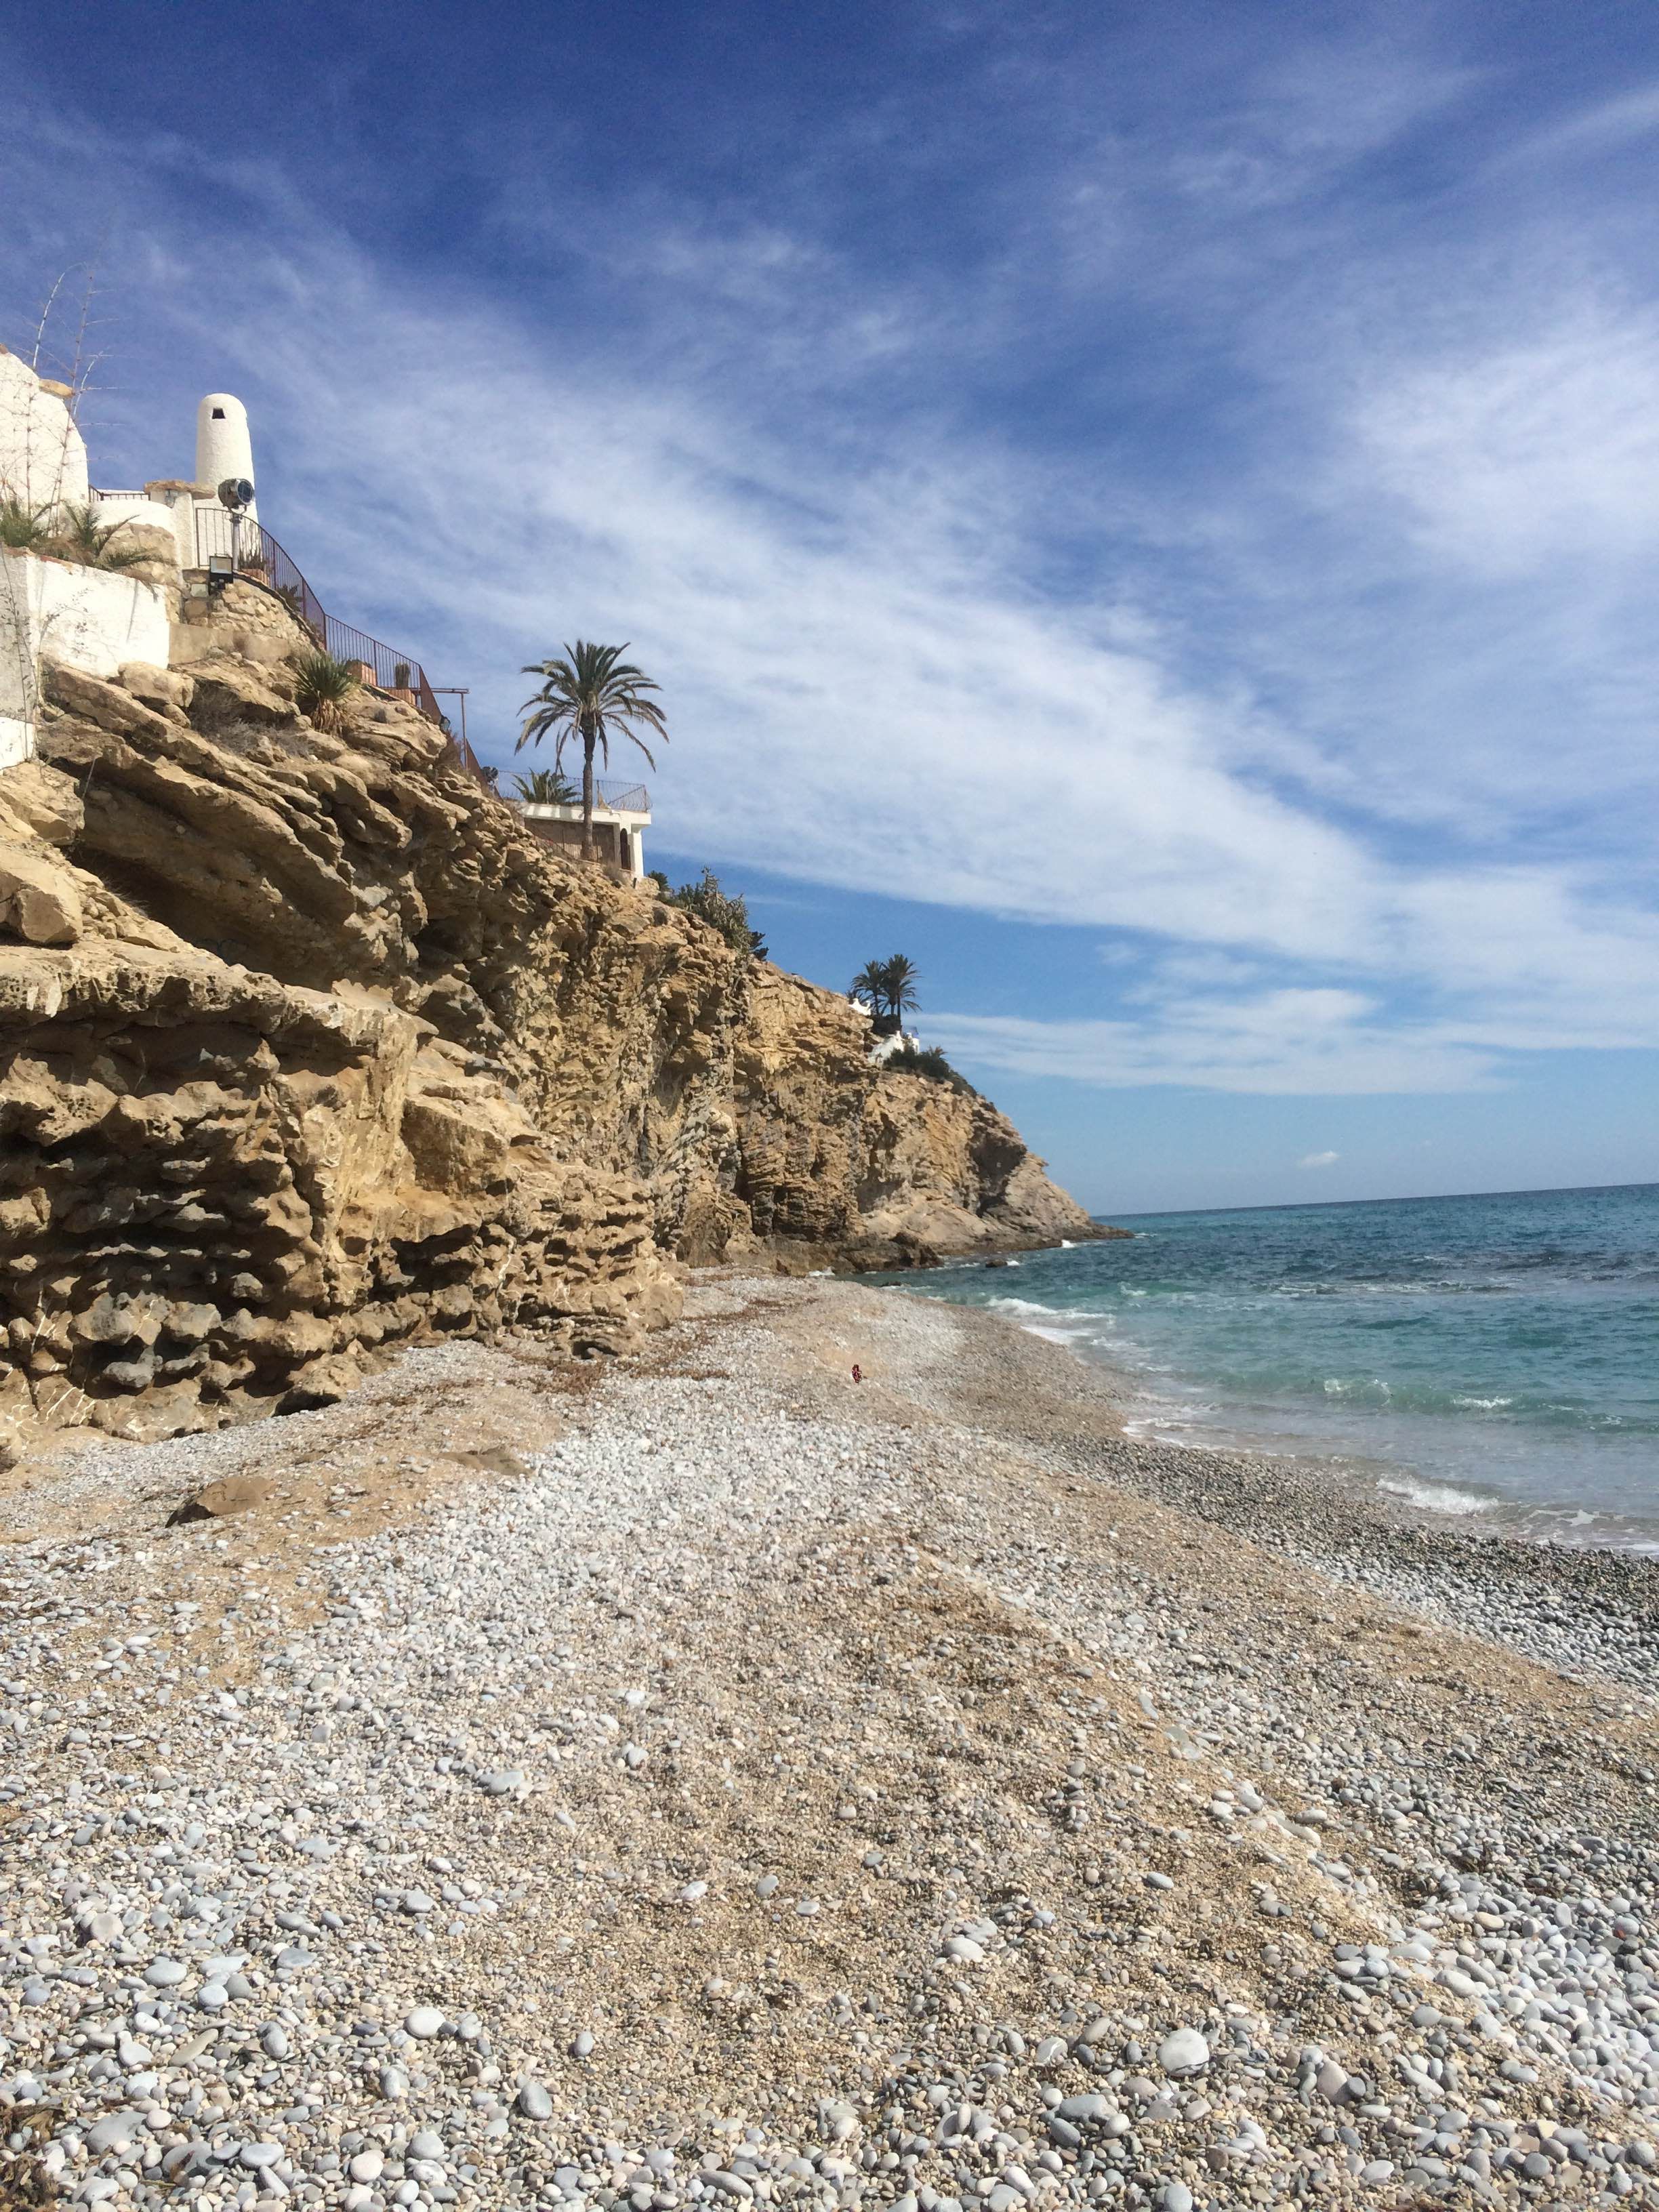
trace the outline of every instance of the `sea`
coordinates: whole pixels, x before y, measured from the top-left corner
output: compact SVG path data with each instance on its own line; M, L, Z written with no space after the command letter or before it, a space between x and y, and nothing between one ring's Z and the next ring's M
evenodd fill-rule
M1548 1540L1659 1551L1659 1184L1113 1217L1132 1237L1026 1255L997 1269L971 1261L892 1281L924 1294L985 1307L1132 1379L1131 1431L1194 1448L1316 1456L1334 1463L1332 1473L1477 1528Z

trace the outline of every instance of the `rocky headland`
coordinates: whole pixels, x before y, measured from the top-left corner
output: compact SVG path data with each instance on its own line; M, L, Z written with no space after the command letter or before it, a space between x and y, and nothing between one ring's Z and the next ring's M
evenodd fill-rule
M641 887L551 852L462 767L440 732L400 697L363 690L331 734L296 707L295 659L310 642L275 595L240 581L176 629L173 667L124 666L118 682L46 663L35 757L0 779L0 1441L71 1425L138 1438L333 1401L393 1346L532 1326L566 1352L617 1351L678 1310L683 1265L761 1253L783 1269L919 1263L938 1251L1016 1247L1098 1234L991 1105L965 1091L872 1066L866 1024L845 1000L736 951L717 933Z

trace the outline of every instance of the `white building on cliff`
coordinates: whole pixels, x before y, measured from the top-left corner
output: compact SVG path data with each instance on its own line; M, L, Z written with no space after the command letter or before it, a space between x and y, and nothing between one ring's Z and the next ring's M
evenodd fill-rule
M445 720L420 663L329 616L283 547L258 523L252 447L246 407L231 393L210 392L198 406L194 476L150 479L138 489L98 489L90 483L85 443L73 415L73 392L0 346L0 498L7 521L0 550L0 769L30 754L43 660L112 678L135 664L163 668L201 656L213 634L199 622L234 569L246 584L274 594L329 653L356 665L364 684L410 702L434 722ZM456 746L464 765L484 780L463 735ZM102 563L100 541L123 556L118 570ZM250 488L229 507L221 494L227 483Z
M327 652L355 666L364 684L409 702L448 728L419 662L331 617L279 542L258 521L252 444L246 407L232 393L208 393L197 407L194 476L149 479L139 489L97 489L89 480L86 446L73 416L73 393L0 346L0 493L19 542L0 544L0 769L29 756L43 659L111 678L135 665L165 668L198 659L216 639L203 618L233 570L244 582L276 595ZM652 819L645 787L604 780L599 785L592 832L599 861L611 874L635 883L645 879L643 834ZM583 832L580 805L516 802L532 834L560 850L580 850ZM93 544L105 532L128 564L118 571L100 566ZM464 729L454 744L462 764L494 787L467 743ZM246 487L228 506L222 487Z
M138 495L145 534L132 543L161 557L139 573L114 573L82 562L59 560L28 544L0 543L0 769L30 754L43 655L101 677L114 677L125 664L168 665L173 606L161 580L169 570L177 582L179 530L173 510ZM39 375L17 356L0 349L0 501L4 501L8 539L38 527L44 538L89 507L102 511L88 484L86 448L70 413L69 388Z

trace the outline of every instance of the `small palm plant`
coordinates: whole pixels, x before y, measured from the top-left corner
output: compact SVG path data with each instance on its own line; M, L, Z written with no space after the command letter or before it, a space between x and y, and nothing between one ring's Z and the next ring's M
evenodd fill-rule
M345 704L361 684L356 669L321 650L301 656L297 664L296 704L320 731L338 732L345 726Z
M14 494L8 493L0 497L0 544L11 550L29 550L42 549L52 535L46 521L48 508L33 508Z
M116 544L112 542L125 525L118 521L112 525L100 524L94 505L66 506L62 520L52 533L52 549L73 561L116 573L139 566L147 558L142 548Z
M604 646L580 640L564 648L564 657L527 665L522 672L544 677L542 687L521 708L527 717L514 750L552 736L555 741L554 770L560 769L566 744L574 740L582 749L582 859L593 860L594 760L596 751L608 768L611 736L625 737L637 746L654 771L654 759L635 726L641 724L668 741L663 709L646 696L659 686L621 658L629 647Z
M580 796L577 787L562 770L538 769L527 775L516 775L514 780L520 799L528 804L552 805L569 805L578 803Z

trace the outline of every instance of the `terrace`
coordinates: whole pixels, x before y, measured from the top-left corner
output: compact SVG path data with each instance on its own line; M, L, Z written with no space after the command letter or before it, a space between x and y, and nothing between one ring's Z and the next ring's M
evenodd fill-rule
M645 877L642 831L651 823L649 792L644 785L596 779L593 834L598 857L605 866L626 879L637 882ZM579 853L582 840L582 809L580 803L555 804L513 799L533 834L548 845Z

